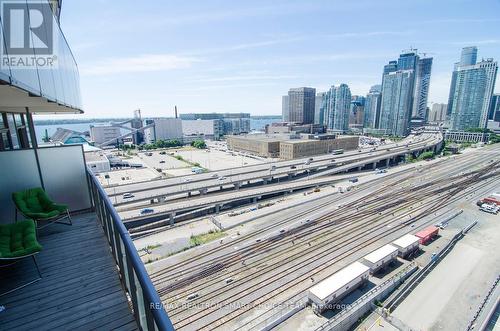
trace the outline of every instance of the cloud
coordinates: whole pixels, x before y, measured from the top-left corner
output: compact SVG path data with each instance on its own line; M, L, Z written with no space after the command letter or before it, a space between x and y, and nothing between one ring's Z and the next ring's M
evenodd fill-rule
M194 57L188 57L170 54L150 54L148 55L140 55L135 57L115 58L103 59L105 60L88 65L82 65L80 70L83 75L103 75L138 72L145 72L164 71L187 68L191 67L193 63L202 61L198 58Z
M475 45L473 46L481 45L500 44L500 39L484 39L486 40L468 41L464 41L450 42L450 44L455 45L461 46L464 45Z

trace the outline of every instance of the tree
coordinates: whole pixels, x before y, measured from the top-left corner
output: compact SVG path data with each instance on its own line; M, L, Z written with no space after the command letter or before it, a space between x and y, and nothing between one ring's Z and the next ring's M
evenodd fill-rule
M207 147L206 144L204 140L196 140L192 142L191 145L192 146L199 149L205 149Z

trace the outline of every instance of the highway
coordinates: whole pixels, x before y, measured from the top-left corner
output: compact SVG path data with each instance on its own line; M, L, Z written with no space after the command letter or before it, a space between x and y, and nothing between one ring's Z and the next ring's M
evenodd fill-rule
M106 190L111 199L117 207L127 205L131 206L127 209L141 209L137 202L153 200L164 201L166 197L189 193L204 194L229 188L238 188L246 184L266 181L276 178L291 179L299 173L312 173L329 169L325 174L332 174L346 171L353 168L361 167L399 156L432 148L441 142L442 138L440 134L423 134L419 136L411 136L398 143L384 145L377 148L366 148L360 151L352 151L337 155L324 155L312 157L310 164L306 164L308 158L257 165L187 176L181 176L173 178L137 183L107 188ZM133 198L123 198L123 193L133 193ZM321 173L315 173L314 177L321 176Z
M226 238L154 263L151 267L150 275L177 330L202 329L217 329L248 330L258 329L252 321L264 316L277 305L290 303L302 296L309 287L325 278L346 264L406 233L412 233L435 222L446 213L457 208L465 203L474 205L478 197L499 187L500 181L500 146L490 146L461 155L447 158L438 164L425 164L421 167L405 171L394 177L375 180L343 195L338 194L270 217L258 227L248 227L246 231L238 228L238 234L231 233Z

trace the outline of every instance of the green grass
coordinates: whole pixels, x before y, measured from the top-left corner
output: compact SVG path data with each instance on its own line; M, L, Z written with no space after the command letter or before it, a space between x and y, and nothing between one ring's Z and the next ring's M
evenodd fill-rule
M198 235L194 235L190 237L190 243L191 247L198 246L215 240L224 236L226 235L223 231L219 231L211 230L210 232L203 234Z

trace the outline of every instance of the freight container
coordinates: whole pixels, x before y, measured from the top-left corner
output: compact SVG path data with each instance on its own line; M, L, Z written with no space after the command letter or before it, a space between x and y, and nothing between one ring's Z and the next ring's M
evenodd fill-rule
M383 246L367 255L362 259L363 263L370 268L370 273L373 274L390 263L395 260L398 254L398 248L392 245L388 244Z
M334 304L338 303L345 296L366 282L369 276L370 268L359 262L354 262L309 289L308 294L308 299L316 313L320 313L326 309L330 308Z
M411 234L407 234L402 237L396 240L391 244L397 248L398 248L398 255L404 258L419 248L419 238Z
M437 236L439 232L439 228L435 226L431 226L415 234L415 236L419 238L420 240L419 239L420 244L425 245L435 237Z
M500 197L499 197L495 195L490 195L492 196L487 197L482 200L483 203L494 204L500 206Z

